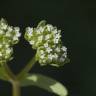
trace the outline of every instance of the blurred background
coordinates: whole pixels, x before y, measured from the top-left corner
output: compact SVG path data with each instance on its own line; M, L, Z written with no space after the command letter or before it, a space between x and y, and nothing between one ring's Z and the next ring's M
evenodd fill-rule
M0 0L0 18L3 18L2 17L6 19L10 25L15 26L20 26L21 30L22 36L19 43L15 46L14 47L14 58L9 64L10 67L15 74L18 74L20 71L34 55L36 50L32 50L30 45L26 42L23 37L24 33L24 28L28 26L33 26L35 27L38 23L39 21L44 20L42 19L47 20L47 23L54 24L52 25L56 26L63 31L64 31L64 34L62 34L62 39L63 43L68 49L68 57L70 58L71 62L63 67L58 68L50 67L51 66L42 67L37 63L34 67L30 72L39 73L49 76L63 83L67 88L69 92L69 96L96 96L96 45L96 1L90 0L5 0L7 1L2 0L1 2ZM22 88L22 96L55 96L55 94L53 94L49 93L44 90L40 89L39 88L30 86L31 87ZM11 84L8 83L3 81L0 81L0 96L11 96Z

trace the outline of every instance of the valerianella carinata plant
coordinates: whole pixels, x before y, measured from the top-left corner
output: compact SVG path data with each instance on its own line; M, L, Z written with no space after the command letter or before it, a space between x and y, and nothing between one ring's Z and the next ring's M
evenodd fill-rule
M50 24L46 24L46 21L42 21L37 25L38 26L34 28L32 27L28 27L26 28L24 37L29 43L32 47L32 48L36 50L36 54L35 55L29 62L21 71L19 74L15 75L10 69L7 63L11 60L13 59L14 52L13 50L13 46L19 42L19 39L21 35L19 27L15 27L8 25L8 23L3 19L1 19L0 22L0 79L7 81L11 83L13 87L12 94L12 96L21 96L20 89L20 87L30 86L31 85L39 87L46 90L46 91L51 92L58 95L59 96L67 96L68 94L66 87L65 87L59 82L58 81L51 78L43 75L42 74L38 74L32 73L34 74L29 74L29 72L33 66L38 60L38 63L42 66L49 65L57 67L63 66L64 64L69 62L69 60L67 56L67 49L63 44L61 40L61 30L56 29L58 28Z

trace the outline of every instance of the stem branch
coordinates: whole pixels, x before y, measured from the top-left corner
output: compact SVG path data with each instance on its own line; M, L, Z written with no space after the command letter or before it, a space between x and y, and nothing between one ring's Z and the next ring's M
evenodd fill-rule
M32 59L31 61L30 59L30 61L25 67L17 76L15 75L14 74L10 69L8 65L6 63L4 66L5 72L6 70L6 75L8 79L11 83L13 88L11 89L13 89L12 94L12 96L21 96L21 93L19 81L28 73L36 62L37 60L36 61L36 57L35 55Z
M7 76L10 80L15 80L16 78L16 77L10 69L8 65L6 63L4 66Z
M17 76L18 80L22 79L26 74L27 73L28 73L36 62L37 60L36 61L36 56L34 56L25 67Z

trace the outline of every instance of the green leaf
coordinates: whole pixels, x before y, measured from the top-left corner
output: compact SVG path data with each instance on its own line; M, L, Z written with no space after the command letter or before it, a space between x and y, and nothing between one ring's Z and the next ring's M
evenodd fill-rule
M34 75L29 75L22 81L21 82L21 86L24 86L22 87L26 86L30 86L31 85L39 87L44 89L48 91L58 95L61 96L67 96L68 94L68 92L65 86L64 88L64 85L63 85L59 82L49 77L39 74L32 74Z
M4 80L8 80L8 78L6 78L6 74L7 76L5 69L4 68L0 66L0 79Z

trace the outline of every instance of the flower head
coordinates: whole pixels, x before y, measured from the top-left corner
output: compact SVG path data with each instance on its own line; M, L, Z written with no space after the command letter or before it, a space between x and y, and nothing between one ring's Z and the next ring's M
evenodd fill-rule
M19 27L17 27L9 26L5 20L3 19L1 19L0 22L0 65L1 65L12 59L13 49L12 47L13 45L18 43L19 39L19 38L21 35L19 32L20 28L19 30Z
M61 30L58 30L56 26L55 28L54 26L50 24L46 24L46 22L45 21L41 21L36 28L27 27L26 30L25 34L25 38L32 46L32 48L37 50L36 57L37 55L37 59L41 65L45 65L49 64L55 66L62 66L65 62L67 58L67 49L66 47L62 45L61 38Z

